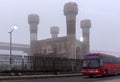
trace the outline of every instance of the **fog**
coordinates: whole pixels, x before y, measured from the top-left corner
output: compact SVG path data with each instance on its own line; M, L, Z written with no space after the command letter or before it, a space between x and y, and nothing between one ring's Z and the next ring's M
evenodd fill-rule
M0 0L0 11L1 9L0 18L0 42L9 42L9 33L8 33L12 28L13 25L17 25L18 27L18 29L13 32L13 43L28 44L30 43L29 39L30 34L29 33L29 27L27 19L29 14L38 14L40 18L40 22L38 28L38 38L39 40L43 39L50 38L50 27L53 26L59 26L60 32L59 37L64 36L66 36L66 21L65 17L63 13L64 4L67 2L72 1L77 3L78 5L78 10L79 8L78 14L76 17L76 37L78 37L82 36L82 34L80 26L80 21L84 19L90 19L92 24L90 31L90 49L93 50L112 51L116 52L120 52L120 36L119 38L120 32L120 0Z

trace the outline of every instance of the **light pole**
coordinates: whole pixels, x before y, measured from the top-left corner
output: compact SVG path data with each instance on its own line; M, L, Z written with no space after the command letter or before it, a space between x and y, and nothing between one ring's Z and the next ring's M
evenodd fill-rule
M8 32L10 35L10 55L9 59L10 69L11 71L12 61L12 32L18 28L17 26L13 26L12 30L9 32Z

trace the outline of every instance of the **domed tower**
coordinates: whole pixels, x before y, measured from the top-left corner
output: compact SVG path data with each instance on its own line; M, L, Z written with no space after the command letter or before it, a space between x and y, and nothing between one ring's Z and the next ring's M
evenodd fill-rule
M59 27L58 26L54 26L50 28L51 37L54 38L58 37L59 31Z
M76 3L74 2L69 2L65 4L64 7L64 14L66 17L67 31L67 36L75 36L76 34L76 16L78 13L78 7Z
M82 20L81 23L82 32L83 40L83 44L85 49L82 49L86 51L84 51L86 55L88 52L89 54L90 49L89 51L89 37L90 33L91 21L88 19L84 19L86 20Z
M31 55L34 51L33 52L34 48L33 50L34 44L34 42L37 41L37 34L39 21L39 16L35 14L30 14L28 17L28 23L30 27L30 47L31 51L30 49L31 53Z

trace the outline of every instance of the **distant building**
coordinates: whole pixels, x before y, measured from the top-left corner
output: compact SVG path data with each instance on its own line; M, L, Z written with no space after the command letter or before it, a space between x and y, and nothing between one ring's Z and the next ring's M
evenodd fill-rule
M28 55L34 55L32 56L39 55L46 55L56 57L70 58L75 59L79 59L83 58L86 53L89 53L89 30L91 26L91 21L87 19L86 20L82 20L80 26L81 24L82 31L82 35L84 39L83 43L82 41L81 43L80 40L76 39L76 16L78 13L78 7L76 3L74 2L69 2L65 4L64 9L64 14L66 17L67 34L67 36L62 37L58 37L59 31L59 27L55 26L51 27L50 31L51 35L51 38L42 40L37 40L37 35L39 20L39 16L35 14L32 14L28 16L28 22L30 26L30 47L31 53Z

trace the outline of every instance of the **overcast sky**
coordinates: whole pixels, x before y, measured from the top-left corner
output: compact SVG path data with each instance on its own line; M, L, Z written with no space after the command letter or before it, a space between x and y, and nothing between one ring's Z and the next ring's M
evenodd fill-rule
M38 38L39 40L48 38L52 37L50 35L50 27L53 26L59 26L60 30L59 36L65 36L66 34L66 21L65 17L63 13L63 8L65 3L68 2L72 1L77 3L79 9L78 14L76 17L76 37L78 37L82 36L82 33L80 27L80 21L84 19L90 19L92 24L92 26L90 30L90 46L91 50L96 50L111 51L115 51L120 52L120 7L120 0L0 0L0 42L9 42L9 36L8 32L11 30L13 25L17 25L19 27L18 30L14 31L13 34L13 43L28 44L30 43L29 38L30 34L29 34L28 15L31 14L38 14L40 18L40 23L38 27L39 27L38 34Z

